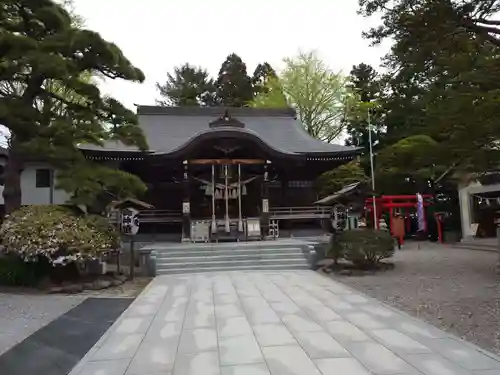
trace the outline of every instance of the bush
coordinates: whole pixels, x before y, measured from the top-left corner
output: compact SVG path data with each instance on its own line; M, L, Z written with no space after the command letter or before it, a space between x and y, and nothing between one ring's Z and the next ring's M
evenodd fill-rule
M329 250L327 254L328 257L334 260L334 263L337 264L339 259L345 258L344 257L344 249L343 245L339 241L339 233L333 233L330 238L329 246Z
M120 245L121 239L120 235L115 226L112 225L107 218L97 215L85 215L83 219L88 228L92 231L99 237L97 241L99 243L104 243L108 245L108 249L117 249Z
M9 286L14 286L33 287L39 284L42 279L49 276L51 268L52 268L46 259L42 259L38 262L25 262L17 256L13 255L0 256L0 285Z
M119 235L103 218L92 216L77 216L70 209L59 206L25 206L6 217L0 229L0 234L5 250L9 253L15 254L25 261L36 261L43 257L53 264L63 264L82 259L97 257L101 253L116 248L119 243Z
M342 250L342 255L346 260L350 261L355 265L362 268L372 268L385 259L391 258L394 254L394 241L389 232L385 231L369 229L360 229L356 230L345 231L337 235L334 247L339 246Z

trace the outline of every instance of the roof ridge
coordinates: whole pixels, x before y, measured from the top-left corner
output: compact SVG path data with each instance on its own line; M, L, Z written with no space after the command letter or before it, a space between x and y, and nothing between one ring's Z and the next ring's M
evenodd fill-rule
M242 107L228 107L224 106L216 107L199 107L193 106L173 107L159 106L137 105L137 114L142 115L161 115L184 116L220 116L224 115L226 111L232 116L236 117L241 116L250 117L248 116L277 117L296 117L296 111L292 108L264 108Z

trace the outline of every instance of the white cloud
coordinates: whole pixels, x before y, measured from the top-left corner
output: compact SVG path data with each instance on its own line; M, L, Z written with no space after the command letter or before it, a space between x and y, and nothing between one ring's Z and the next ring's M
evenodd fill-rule
M244 59L250 74L259 62L268 61L274 68L279 68L283 57L293 55L299 50L317 50L322 58L334 69L348 73L353 65L363 62L378 66L381 57L388 48L370 48L368 41L362 39L361 33L369 27L370 21L356 14L357 0L259 0L246 1L228 0L143 0L139 1L125 0L74 0L76 12L85 18L87 27L100 33L104 38L117 44L129 59L146 74L145 84L133 84L119 81L107 82L101 86L104 92L112 95L131 108L135 104L153 104L157 94L154 82L166 80L166 74L176 66L187 62L207 68L213 76L217 75L220 65L228 54L235 52Z

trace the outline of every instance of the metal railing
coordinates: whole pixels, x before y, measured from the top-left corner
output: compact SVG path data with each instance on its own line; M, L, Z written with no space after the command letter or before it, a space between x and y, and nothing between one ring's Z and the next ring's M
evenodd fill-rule
M295 219L321 219L330 218L331 214L331 210L327 207L317 206L304 206L300 207L278 207L270 208L270 219L288 219L290 220Z
M278 207L270 208L270 219L275 220L313 219L326 219L331 217L331 208L320 206L303 206L301 207ZM182 214L181 210L155 209L153 210L144 210L139 213L139 219L141 223L180 223L182 220ZM117 212L113 212L109 217L109 221L116 224L119 220Z
M144 210L139 213L139 218L140 222L145 223L174 223L182 221L182 212L179 210L171 210L163 209L161 210Z

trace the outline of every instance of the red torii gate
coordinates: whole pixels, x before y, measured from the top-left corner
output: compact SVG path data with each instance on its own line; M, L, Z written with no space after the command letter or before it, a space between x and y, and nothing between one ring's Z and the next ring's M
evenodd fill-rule
M417 208L417 194L414 195L398 195L382 196L378 198L375 198L375 202L377 215L377 219L374 224L374 228L378 229L379 225L379 221L384 211L389 210L390 218L390 229L392 234L392 222L395 208ZM373 198L365 198L365 218L368 218L370 212L373 219ZM425 208L433 204L428 202L425 200L433 197L433 195L427 194L422 194L424 214L424 225L427 231L427 221L425 213ZM441 243L442 241L442 229L440 220L437 220L438 226L438 236ZM400 238L401 244L404 238Z

